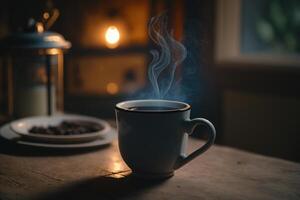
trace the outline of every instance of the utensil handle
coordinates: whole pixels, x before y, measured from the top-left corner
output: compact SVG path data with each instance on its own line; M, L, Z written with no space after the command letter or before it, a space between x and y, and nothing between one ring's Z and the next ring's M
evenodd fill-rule
M209 133L209 137L207 142L202 146L198 149L193 152L189 155L187 156L181 155L175 165L174 169L177 169L181 167L187 163L192 160L196 157L203 153L214 143L216 135L216 131L215 128L211 122L203 118L194 118L196 119L188 120L184 121L184 128L186 132L190 135L193 133L195 128L199 125L203 125L207 126L210 130Z

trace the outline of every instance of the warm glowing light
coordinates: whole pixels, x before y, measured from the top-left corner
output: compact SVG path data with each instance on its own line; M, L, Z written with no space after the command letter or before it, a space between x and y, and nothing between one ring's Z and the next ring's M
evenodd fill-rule
M44 19L48 19L50 16L48 12L47 12L43 13L43 15Z
M37 29L37 32L40 33L44 32L44 27L42 23L38 22L36 25Z
M51 48L53 49L49 49L48 48L47 53L52 55L56 55L60 53L60 49Z
M111 82L107 84L106 89L108 93L112 95L118 93L119 89L119 87L116 83L112 82Z
M109 177L116 178L124 178L124 176L128 175L130 172L122 160L118 152L116 151L117 152L113 152L110 156L110 161L108 167L109 171L112 172L112 173L108 175Z
M120 33L117 27L115 26L109 26L106 31L105 34L105 39L108 47L110 48L114 48L118 46L118 43L120 39Z

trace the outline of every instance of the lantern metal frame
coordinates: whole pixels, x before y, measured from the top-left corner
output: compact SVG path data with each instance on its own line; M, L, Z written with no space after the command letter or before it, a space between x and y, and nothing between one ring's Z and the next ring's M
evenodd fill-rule
M52 107L53 103L52 94L52 68L53 64L51 62L52 56L57 56L56 70L55 83L54 83L57 87L55 93L59 95L57 95L55 107L62 111L63 107L64 94L63 90L64 82L63 84L64 69L63 65L64 61L63 59L64 51L71 47L71 43L65 40L60 34L53 32L39 32L38 29L28 32L24 32L12 34L5 38L0 44L1 53L4 57L3 64L4 68L4 72L7 76L4 82L7 83L6 88L4 92L7 96L5 98L7 102L7 108L6 112L10 118L16 117L14 101L14 67L13 59L17 59L18 57L25 56L31 57L38 56L45 56L45 69L47 80L46 84L47 92L47 114L52 116Z

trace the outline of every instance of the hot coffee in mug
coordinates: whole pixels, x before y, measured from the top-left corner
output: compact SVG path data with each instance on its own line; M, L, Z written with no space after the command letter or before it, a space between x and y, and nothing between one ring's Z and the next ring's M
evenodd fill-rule
M208 120L201 118L190 119L190 114L191 106L183 102L163 100L134 100L118 103L116 106L116 115L118 131L118 139L120 152L125 162L131 169L134 175L147 178L163 178L172 176L175 170L179 168L207 150L213 143L215 139L215 128ZM186 138L188 134L192 134L197 125L204 125L210 128L210 134L207 143L186 157L184 150L186 143Z

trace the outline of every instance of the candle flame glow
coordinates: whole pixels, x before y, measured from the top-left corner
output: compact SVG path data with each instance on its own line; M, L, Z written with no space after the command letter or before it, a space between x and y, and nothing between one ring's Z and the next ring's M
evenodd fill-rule
M118 45L119 39L120 41L120 33L117 27L115 26L109 26L106 31L105 34L105 38L107 45L107 47L112 48L116 48Z

